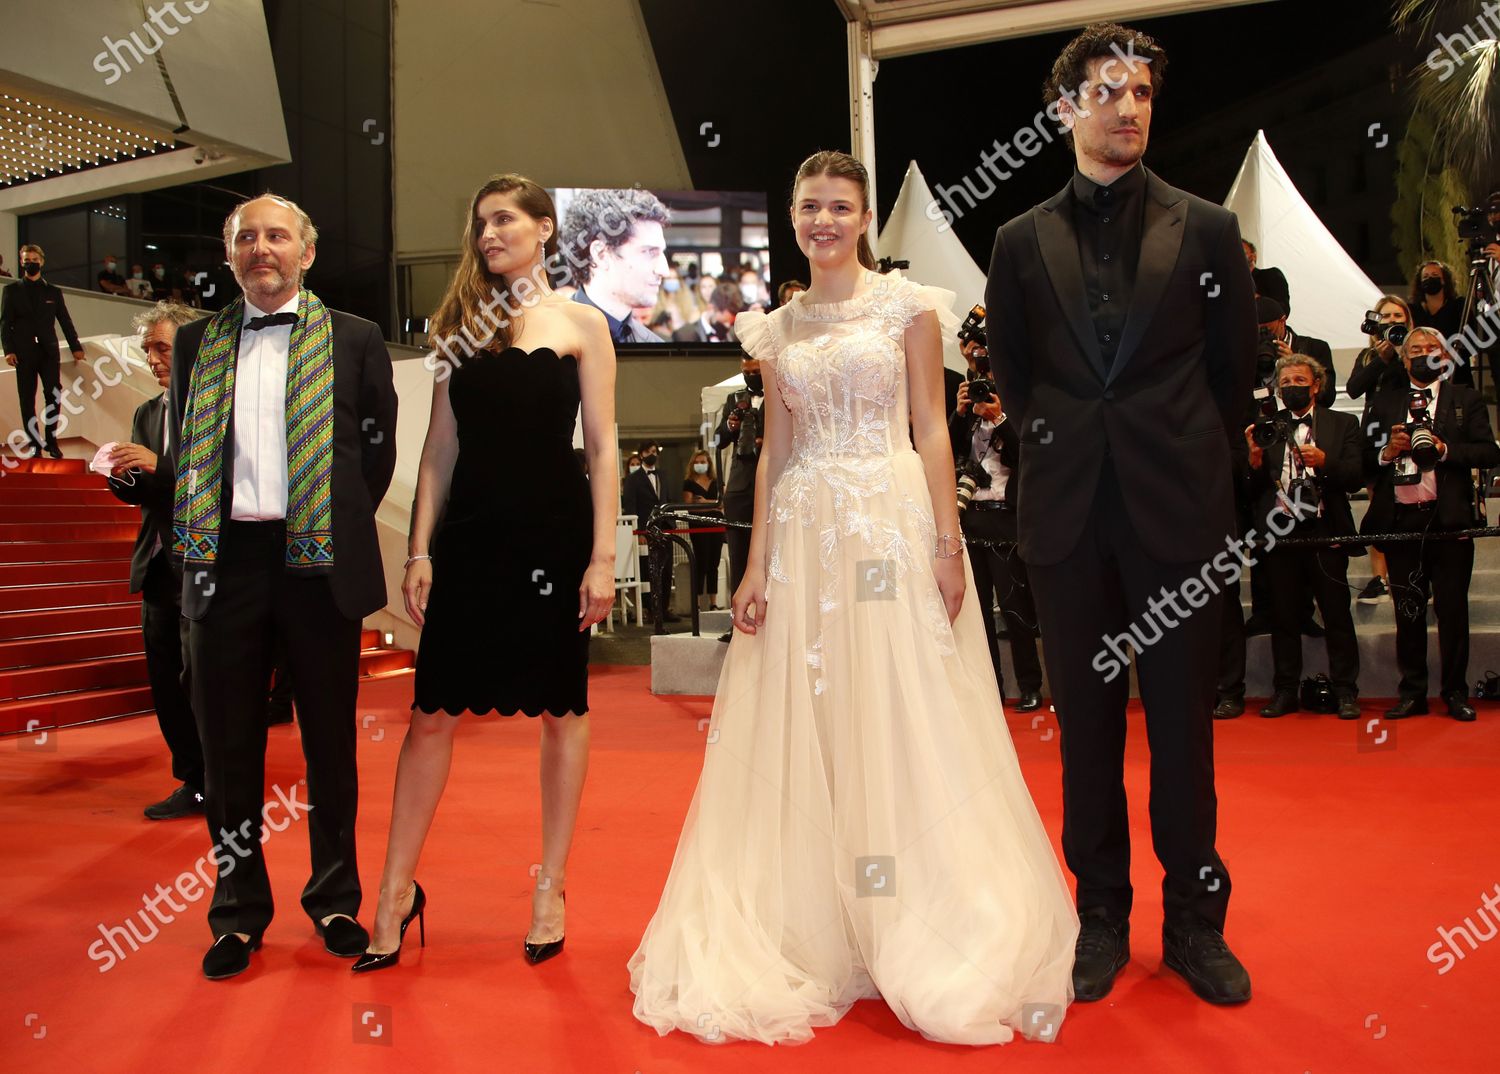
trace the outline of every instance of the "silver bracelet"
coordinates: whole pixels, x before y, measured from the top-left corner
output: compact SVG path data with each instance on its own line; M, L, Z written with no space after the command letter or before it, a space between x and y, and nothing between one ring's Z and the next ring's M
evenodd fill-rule
M949 534L942 534L937 537L934 552L935 558L951 558L961 553L965 543L963 537ZM947 541L955 542L956 546L952 551L944 551Z
M422 555L417 555L409 556L405 562L404 569L410 567L414 561L425 560L431 561L432 557L429 555L424 554Z

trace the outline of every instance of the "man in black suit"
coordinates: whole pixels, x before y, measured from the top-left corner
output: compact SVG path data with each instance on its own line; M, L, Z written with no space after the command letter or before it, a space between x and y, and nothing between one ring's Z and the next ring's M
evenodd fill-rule
M745 308L744 301L738 287L729 283L719 283L711 293L708 307L697 320L676 330L672 335L675 342L737 342L732 327L735 316Z
M64 456L55 439L61 414L60 361L55 330L60 326L75 361L82 361L85 355L59 288L46 282L41 274L45 258L40 246L28 244L20 247L22 280L6 287L0 305L0 341L7 364L17 369L16 379L23 429L36 456L44 451L58 459ZM38 380L43 389L43 416L39 426L34 408Z
M225 222L225 249L243 296L215 316L178 329L172 371L174 461L177 475L176 543L184 561L183 613L187 618L190 695L204 751L210 839L235 846L236 858L220 850L220 871L208 918L216 940L203 959L205 975L216 980L245 970L272 916L271 892L260 843L266 738L266 691L278 645L288 661L306 761L312 874L300 900L330 954L351 958L364 952L369 936L355 919L361 902L354 831L358 795L355 712L362 619L387 604L374 515L394 473L397 402L389 353L375 324L325 307L301 283L315 255L317 233L306 213L286 199L266 194L237 206ZM312 431L298 419L313 413ZM319 388L331 371L331 389Z
M156 821L204 813L204 760L199 734L183 678L183 633L181 629L181 574L172 553L175 476L169 443L171 415L169 392L164 392L135 409L130 443L117 444L110 456L109 488L122 502L140 506L143 518L132 555L130 591L142 595L142 627L149 683L161 732L171 755L172 774L181 784L164 799L145 808L145 816ZM201 314L177 303L163 301L134 319L151 370L161 388L169 389L175 336L178 328L199 318Z
M1077 166L1063 191L998 229L986 292L988 342L1000 395L1021 433L1019 540L1032 584L1060 729L1064 776L1064 852L1076 880L1081 926L1073 972L1076 999L1101 999L1129 957L1130 852L1123 770L1129 667L1109 658L1108 645L1182 589L1193 619L1135 643L1137 671L1152 753L1151 816L1154 848L1164 867L1164 963L1184 976L1198 995L1217 1004L1249 999L1249 976L1222 938L1231 880L1217 852L1211 717L1222 615L1217 588L1203 602L1199 580L1235 529L1228 428L1240 428L1253 369L1256 332L1251 281L1233 214L1165 183L1141 165L1166 56L1150 37L1114 24L1094 24L1063 49L1047 82L1047 102L1068 133Z
M637 516L637 529L644 529L657 506L664 502L675 502L670 488L666 485L659 469L660 444L653 440L641 441L637 449L643 468L625 479L622 488L622 513ZM682 618L671 612L672 568L672 543L665 540L660 547L648 545L648 580L651 587L650 601L653 624L664 622L679 622Z
M988 353L975 342L965 342L962 349L971 367L971 377L960 385L949 427L952 455L977 481L970 500L960 516L960 525L970 548L970 560L987 640L998 686L1003 697L1004 680L993 611L998 598L1020 694L1014 711L1031 712L1041 708L1042 671L1036 641L1036 614L1025 565L1015 544L1020 437L1003 410L1001 400L993 394ZM970 397L971 384L983 382L986 398L979 402ZM1004 543L987 545L972 543L977 539Z
M717 445L729 448L730 462L721 472L726 474L724 485L724 512L726 521L750 523L753 518L755 485L764 432L762 408L764 400L763 377L759 359L742 355L741 367L749 397L736 394L726 402L715 436ZM748 564L751 529L744 527L729 526L726 531L728 554L729 591L733 595L742 580ZM727 644L733 636L732 628L718 639Z
M1438 533L1478 526L1472 470L1500 466L1500 446L1495 443L1486 405L1476 389L1450 380L1455 363L1438 330L1414 327L1401 350L1409 374L1409 391L1388 390L1376 396L1370 406L1365 468L1372 481L1371 501L1362 526L1363 533ZM1475 557L1472 540L1439 539L1376 543L1387 556L1392 594L1396 609L1396 655L1400 672L1399 701L1385 716L1393 719L1428 713L1428 689L1426 608L1429 587L1438 624L1442 697L1451 716L1464 722L1477 717L1468 700L1469 615L1468 592ZM1432 443L1417 445L1413 435L1425 419L1430 420Z
M1252 426L1245 428L1255 526L1264 532L1274 514L1282 515L1292 537L1354 537L1355 527L1347 495L1363 486L1363 450L1358 418L1317 405L1324 375L1320 364L1308 356L1294 354L1277 360L1276 381L1285 408L1274 417L1284 434L1266 448L1256 443ZM1323 616L1331 685L1338 699L1340 719L1358 719L1359 654L1347 581L1348 557L1364 551L1358 546L1276 546L1267 551L1264 562L1272 606L1273 696L1259 714L1275 718L1298 710L1298 687L1302 673L1301 625L1307 595L1314 597Z

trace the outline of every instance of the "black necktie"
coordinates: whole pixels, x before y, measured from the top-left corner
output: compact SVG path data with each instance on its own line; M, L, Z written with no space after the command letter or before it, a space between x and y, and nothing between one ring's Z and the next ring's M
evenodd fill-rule
M243 326L243 331L255 331L277 325L295 325L297 321L297 314L290 312L283 312L274 314L255 317L245 322Z

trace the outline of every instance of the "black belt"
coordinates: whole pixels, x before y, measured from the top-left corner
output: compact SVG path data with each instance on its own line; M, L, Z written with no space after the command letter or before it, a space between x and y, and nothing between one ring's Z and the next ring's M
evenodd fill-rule
M969 510L980 511L1003 510L1011 510L1010 506L1006 500L1000 500L987 499L983 500L971 500L969 506Z
M1397 513L1404 512L1409 512L1429 511L1435 509L1437 505L1436 499L1412 503L1406 503L1396 502L1395 506Z

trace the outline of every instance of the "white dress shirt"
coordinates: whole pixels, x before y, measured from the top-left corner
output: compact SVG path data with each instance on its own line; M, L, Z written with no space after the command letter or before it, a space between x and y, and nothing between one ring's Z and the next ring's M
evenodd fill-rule
M1292 517L1298 517L1293 504L1285 491L1298 476L1316 477L1316 469L1309 464L1302 464L1290 446L1285 446L1281 476L1277 491L1277 500L1283 512ZM1299 422L1294 430L1293 441L1299 449L1311 445L1316 446L1311 425L1303 425ZM1304 417L1313 422L1316 406L1314 402L1302 415L1291 412L1295 420ZM1317 514L1322 514L1322 506L1320 502Z
M240 332L233 416L232 520L276 520L286 516L288 483L285 410L291 325L275 325L260 330ZM298 300L295 296L276 310L261 310L247 300L244 311L244 321L267 314L297 311Z
M1413 504L1432 501L1437 498L1436 469L1422 473L1419 483L1393 485L1396 503ZM1441 380L1435 380L1429 384L1422 385L1412 381L1409 386L1409 391L1429 390L1432 395L1427 412L1435 418L1437 412ZM1381 465L1398 465L1397 473L1410 473L1415 467L1409 456L1398 456L1398 460L1385 460L1383 447L1378 458ZM1409 431L1412 414L1408 407L1406 422ZM1446 449L1442 457L1446 459Z
M990 487L976 489L972 497L972 501L1004 500L1010 471L999 459L999 449L990 447L991 437L1006 416L1002 413L998 422L991 423L981 418L975 425L971 448L971 457L976 460L991 479Z

